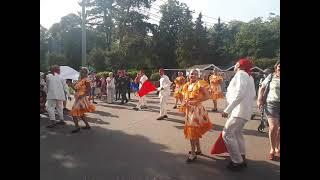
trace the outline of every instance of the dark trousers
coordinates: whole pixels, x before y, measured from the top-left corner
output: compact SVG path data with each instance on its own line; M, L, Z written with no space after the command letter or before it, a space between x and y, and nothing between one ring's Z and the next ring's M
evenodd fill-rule
M130 96L131 92L130 87L127 92L128 94L128 98L130 101Z
M126 96L127 90L125 89L121 90L120 91L121 97L121 101L123 104L125 100L127 103L128 100Z
M119 100L120 100L120 89L118 88L116 88L116 101Z

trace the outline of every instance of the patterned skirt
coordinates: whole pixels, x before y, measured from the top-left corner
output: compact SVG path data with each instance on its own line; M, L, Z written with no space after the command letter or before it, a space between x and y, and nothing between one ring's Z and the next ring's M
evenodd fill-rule
M202 104L198 104L198 105L187 108L185 114L185 123L184 132L185 138L190 139L198 139L202 137L202 135L211 129L212 129L212 125L213 126L208 115L208 112L207 112Z
M179 86L181 87L176 87L174 92L173 97L177 99L180 98L182 98L183 97L182 92L182 90L183 86Z
M211 96L212 100L215 100L224 98L224 95L221 89L221 86L219 85L215 86L211 86L210 88Z
M79 98L75 98L75 102L74 103L71 112L70 110L70 115L73 116L78 117L82 117L85 113L90 112L96 111L95 110L95 106L89 102L88 98L87 96L83 96Z

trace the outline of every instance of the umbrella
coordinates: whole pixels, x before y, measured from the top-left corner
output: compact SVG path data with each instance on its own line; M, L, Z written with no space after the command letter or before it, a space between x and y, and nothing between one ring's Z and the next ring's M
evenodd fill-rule
M67 79L78 80L79 78L79 72L78 72L72 68L68 66L60 66L60 75L63 79Z

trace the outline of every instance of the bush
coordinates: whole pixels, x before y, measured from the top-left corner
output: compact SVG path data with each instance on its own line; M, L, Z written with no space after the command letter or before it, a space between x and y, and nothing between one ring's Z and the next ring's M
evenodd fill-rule
M101 72L100 72L95 75L98 76L103 77L103 75L106 75L106 77L109 77L109 73L111 72L105 71Z
M130 78L135 79L136 76L139 71L134 69L129 69L128 71L127 69L127 74L128 74Z
M272 58L274 59L266 58L263 58L259 59L253 60L255 66L257 66L261 68L261 69L265 69L268 68L273 69L273 67L277 61L279 59L277 58Z
M153 81L159 81L160 77L160 74L158 73L154 73L150 76L150 80Z

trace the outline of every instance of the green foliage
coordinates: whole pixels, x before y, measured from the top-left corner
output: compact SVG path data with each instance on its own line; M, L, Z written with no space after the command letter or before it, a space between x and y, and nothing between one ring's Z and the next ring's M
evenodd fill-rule
M106 70L106 58L105 51L104 51L101 49L92 49L89 55L88 60L89 64L93 66L96 70L97 71L102 71Z
M269 66L276 59L280 59L280 16L271 14L267 20L256 18L249 22L233 21L227 23L220 19L212 26L205 26L201 13L197 15L197 19L193 21L194 14L185 3L181 3L177 0L169 0L160 6L161 18L158 25L148 22L148 18L154 18L147 12L155 0L86 0L87 14L86 24L87 28L87 55L88 63L98 71L115 71L119 69L137 69L144 68L148 77L157 71L159 67L170 68L187 68L196 64L212 64L228 66L234 61L241 57L249 56L256 60L256 64L262 68ZM53 63L63 64L78 69L81 64L81 16L71 13L61 18L61 22L53 24L48 31L40 25L40 69L45 71L48 65ZM63 46L62 52L48 55L48 38L57 42L62 42ZM130 77L136 77L136 72L129 72Z
M273 70L275 68L273 68L275 64L278 60L278 58L271 58L273 59L267 58L263 58L259 59L253 60L254 64L262 69L264 69L269 68Z
M48 69L47 55L48 49L48 36L49 34L47 29L45 28L40 24L40 71L46 72Z
M160 74L158 73L154 73L150 76L150 80L153 81L159 81L160 79Z
M127 73L130 78L135 79L136 76L139 71L140 70L130 69L128 71L127 69Z
M48 65L49 67L53 65L56 65L63 66L67 65L67 60L65 56L59 54L51 53L48 56Z
M100 77L105 77L103 76L108 77L109 77L109 73L111 72L108 71L103 71L96 74L96 75Z
M116 70L124 68L126 63L125 60L125 53L120 49L116 49L106 52L106 66L108 70L115 72Z

